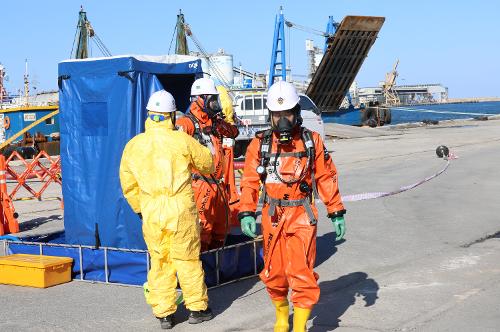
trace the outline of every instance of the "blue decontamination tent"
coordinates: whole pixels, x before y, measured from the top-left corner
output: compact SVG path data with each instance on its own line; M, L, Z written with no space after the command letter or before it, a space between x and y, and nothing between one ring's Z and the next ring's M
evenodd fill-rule
M142 236L141 223L124 198L121 190L118 171L123 148L130 139L144 130L144 123L146 116L145 106L152 93L163 88L174 95L179 110L184 110L188 108L190 88L194 80L202 74L200 59L189 56L171 55L173 56L121 56L108 58L62 61L58 68L59 73L61 146L61 154L63 183L65 242L69 244L95 245L98 237L102 246L133 249L146 249Z
M119 166L124 145L134 136L143 131L146 114L145 106L151 94L162 88L172 93L180 110L188 109L191 84L202 72L200 60L194 57L173 55L161 57L125 56L98 59L72 60L61 62L59 66L61 149L64 207L64 234L30 239L9 243L8 253L39 254L72 257L74 261L72 269L74 278L94 282L104 282L143 285L150 265L142 235L141 222L123 197L119 180ZM227 238L226 247L201 254L207 286L214 286L255 275L263 266L262 240L248 241L248 237L232 235Z

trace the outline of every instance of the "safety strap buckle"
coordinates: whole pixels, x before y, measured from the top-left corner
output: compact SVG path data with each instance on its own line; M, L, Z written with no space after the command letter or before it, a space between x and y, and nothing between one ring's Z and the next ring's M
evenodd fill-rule
M274 216L275 212L277 206L284 207L291 207L304 206L305 209L310 221L310 225L317 225L317 220L312 209L311 201L311 197L309 196L296 200L290 200L276 199L268 196L267 194L263 193L263 201L269 204L269 208L268 213L269 216Z

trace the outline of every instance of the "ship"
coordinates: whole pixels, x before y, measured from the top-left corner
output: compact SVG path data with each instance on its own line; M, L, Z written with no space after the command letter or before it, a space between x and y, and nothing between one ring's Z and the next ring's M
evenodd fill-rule
M28 64L26 60L26 68L24 76L24 95L19 94L14 96L8 94L4 86L4 79L6 75L6 70L4 66L0 67L0 145L0 152L7 157L11 155L13 151L17 151L23 158L28 159L32 158L41 151L44 151L51 155L59 155L59 123L57 115L59 110L58 101L58 91L50 91L42 92L30 95Z

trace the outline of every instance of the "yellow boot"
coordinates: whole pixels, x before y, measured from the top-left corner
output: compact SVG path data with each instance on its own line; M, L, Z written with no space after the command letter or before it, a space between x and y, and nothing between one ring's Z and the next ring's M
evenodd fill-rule
M293 324L293 331L296 332L305 332L306 330L306 324L311 312L311 309L300 308L298 307L294 307Z
M289 332L289 326L288 322L289 314L289 304L287 299L283 299L285 300L276 301L272 301L276 309L276 322L274 328L274 332Z

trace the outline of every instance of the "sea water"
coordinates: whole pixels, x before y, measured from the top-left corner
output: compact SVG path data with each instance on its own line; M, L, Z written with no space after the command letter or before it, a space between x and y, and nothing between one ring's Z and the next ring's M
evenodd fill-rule
M412 123L426 121L437 121L457 119L463 119L474 118L487 115L500 115L500 102L476 102L474 103L440 104L426 105L416 105L391 108L392 119L391 124ZM322 116L325 123L336 123L350 125L359 125L361 121L361 115L358 109L354 111L341 111L334 113L323 113Z

